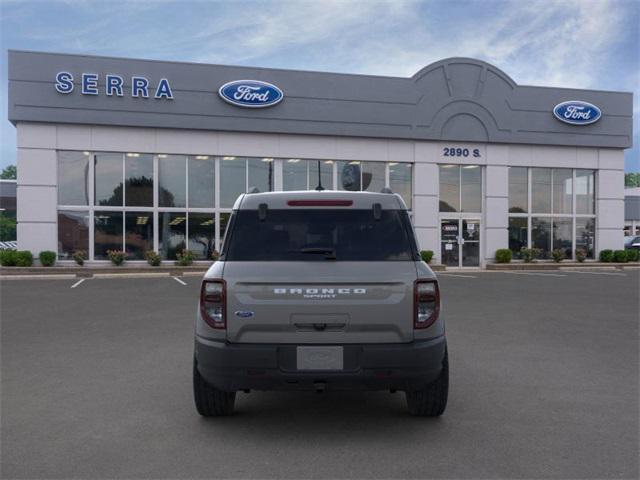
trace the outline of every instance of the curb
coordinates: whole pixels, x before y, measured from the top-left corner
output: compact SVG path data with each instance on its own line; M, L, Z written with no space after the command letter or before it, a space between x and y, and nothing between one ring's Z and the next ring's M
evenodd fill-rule
M556 270L587 269L592 270L620 270L640 268L640 264L636 263L601 263L603 262L567 263L562 262L560 263L525 263L503 264L486 264L486 271L515 271L522 270L533 271Z

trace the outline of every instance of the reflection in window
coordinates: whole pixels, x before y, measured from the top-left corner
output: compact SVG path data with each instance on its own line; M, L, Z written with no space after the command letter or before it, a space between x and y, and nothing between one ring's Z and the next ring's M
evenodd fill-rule
M572 178L573 174L571 169L553 169L553 213L560 214L572 214L572 197L573 193L572 186Z
M307 182L308 178L308 165L306 161L298 159L288 159L283 162L283 191L307 190L308 186Z
M158 179L159 183L158 198L158 205L161 207L186 207L186 183L185 179L186 173L186 157L177 155L158 155Z
M400 163L392 162L388 164L389 168L389 186L392 191L401 195L408 209L412 209L412 164L408 163Z
M222 158L220 162L220 206L224 208L231 208L240 194L246 192L246 159L236 157L228 156Z
M274 164L273 158L263 158L259 159L248 159L248 188L250 189L256 187L261 192L268 192L273 190Z
M153 156L149 154L127 153L125 156L125 201L127 206L153 206Z
M581 214L595 214L595 172L592 170L576 170L575 194L576 198L576 213Z
M440 202L440 212L458 212L460 209L460 168L456 165L439 165Z
M527 167L509 167L509 213L526 213L528 210L528 182Z
M333 189L333 161L329 160L320 161L320 174L323 188L329 190ZM318 185L318 160L308 160L309 173L308 188L311 190L315 189Z
M509 219L508 231L509 239L509 248L512 252L514 258L521 258L521 249L527 247L528 243L528 229L527 225L528 221L527 218L513 217Z
M199 259L210 259L212 254L215 249L215 217L213 213L189 213L188 217L189 233L189 248L195 255Z
M565 258L572 258L573 254L572 249L572 233L573 227L572 222L572 218L553 218L553 249L558 249L563 250L565 254Z
M594 258L595 240L595 218L576 218L576 249L584 249L587 253L587 258Z
M531 168L532 184L532 213L551 213L551 169L547 168Z
M543 217L533 217L532 219L531 234L532 248L540 249L540 258L550 258L551 236L551 219Z
M107 212L99 211L94 213L94 259L108 259L107 250L123 250L123 212Z
M163 259L176 259L176 253L181 252L186 248L186 212L159 212L158 217L159 247L159 253Z
M379 192L385 187L385 178L386 164L382 162L361 162L362 180L362 191Z
M88 205L89 201L88 197L89 177L89 162L90 156L89 152L58 151L58 205Z
M482 212L482 195L481 168L477 165L466 165L461 168L461 212Z
M87 256L89 249L89 211L58 211L58 255L60 259L71 259L74 252L78 250L83 250Z
M95 153L95 161L94 174L95 180L95 205L104 206L123 206L123 192L122 187L123 183L123 155L118 153Z
M214 208L215 204L215 159L211 156L200 156L189 157L188 163L189 179L189 208Z
M129 260L144 260L144 255L146 251L153 250L153 212L127 212L125 215L125 251L127 252Z
M357 161L337 161L338 183L337 190L356 191L361 191L361 162Z

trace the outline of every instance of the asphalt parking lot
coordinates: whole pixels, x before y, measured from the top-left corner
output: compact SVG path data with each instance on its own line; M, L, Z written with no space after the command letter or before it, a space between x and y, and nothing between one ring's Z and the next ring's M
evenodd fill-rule
M236 416L204 420L194 412L191 390L192 334L199 277L170 278L70 280L14 280L1 282L1 401L2 478L552 478L638 478L638 373L639 271L557 272L524 273L454 272L440 275L448 333L451 376L450 402L444 417L435 420L408 416L402 393L251 393L238 395Z

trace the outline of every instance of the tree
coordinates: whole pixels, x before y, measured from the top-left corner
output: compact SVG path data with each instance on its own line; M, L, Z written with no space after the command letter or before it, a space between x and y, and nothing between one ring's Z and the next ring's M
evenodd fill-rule
M636 187L640 187L640 172L637 172L633 173L626 173L625 176L625 187L630 188Z
M15 165L10 165L6 167L5 167L0 174L0 178L3 179L16 179L17 177L17 170Z

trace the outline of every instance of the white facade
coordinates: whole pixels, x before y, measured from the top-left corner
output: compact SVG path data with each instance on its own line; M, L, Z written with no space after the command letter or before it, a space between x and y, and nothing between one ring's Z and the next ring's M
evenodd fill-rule
M18 248L30 250L36 254L43 250L57 251L57 150L66 150L226 156L224 155L310 159L406 162L414 164L413 183L413 220L421 248L435 251L435 263L440 262L440 247L439 176L438 164L474 164L483 167L483 199L482 212L475 216L480 219L480 250L481 266L493 261L495 250L508 247L508 183L510 166L591 169L596 170L596 251L623 248L624 206L624 150L611 148L570 147L358 138L333 136L200 131L174 129L44 124L18 122L17 126L18 160ZM480 150L480 155L475 158L445 157L442 150L446 147L463 147ZM276 166L274 184L276 191L282 187L282 169Z

